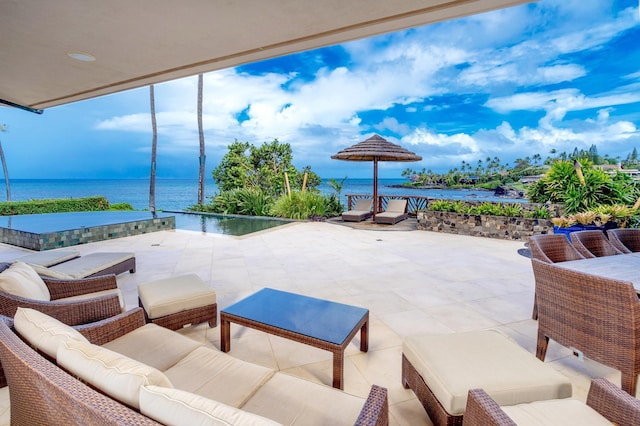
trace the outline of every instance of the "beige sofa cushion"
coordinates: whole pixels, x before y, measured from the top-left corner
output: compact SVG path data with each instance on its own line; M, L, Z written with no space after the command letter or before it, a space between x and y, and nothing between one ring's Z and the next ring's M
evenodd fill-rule
M161 371L164 371L171 367L190 353L203 344L178 333L154 324L147 324L103 345L104 347L155 368Z
M503 411L516 423L520 426L556 425L607 426L612 426L612 423L592 408L580 401L572 399L565 399L561 400L538 401L533 403L502 407Z
M256 392L241 408L245 410L274 420L283 424L304 426L311 425L353 425L357 419L365 403L365 398L361 398L330 387L298 378L282 373L277 373Z
M177 389L154 386L142 386L140 393L140 411L146 416L166 425L226 426L231 425L254 426L277 426L277 423L261 416L246 412L210 399Z
M144 385L156 385L166 387L172 387L171 382L163 373L154 368L102 347L88 343L70 340L62 343L59 347L57 355L58 364L65 369L85 382L90 384L115 399L134 408L139 408L139 397L140 387Z
M185 274L155 281L145 283L138 285L138 291L139 297L149 318L154 319L180 312L214 304L216 303L216 294L214 290L196 274Z
M51 297L48 288L44 282L33 268L21 261L16 261L11 266L0 273L0 290L13 295L23 297L29 299L41 301L50 301Z
M216 349L208 347L201 347L196 349L172 367L164 372L176 388L194 393L226 404L238 408L253 395L256 390L261 386L274 374L273 370L237 359Z
M55 359L60 342L72 340L89 343L88 341L80 332L56 319L34 309L18 307L14 319L14 326L17 331L31 346Z
M568 378L538 359L507 336L495 330L406 337L403 343L403 354L419 373L425 382L448 413L455 415L463 414L466 406L468 390L474 388L482 388L500 405L512 405L540 400L557 399L570 397L572 393L572 386Z
M124 310L125 308L125 303L123 295L120 289L116 288L117 289L110 289L91 293L73 296L64 298L56 299L56 301L61 302L61 301L66 302L81 301L98 297L103 296L107 296L114 295L118 296L119 304L121 309Z

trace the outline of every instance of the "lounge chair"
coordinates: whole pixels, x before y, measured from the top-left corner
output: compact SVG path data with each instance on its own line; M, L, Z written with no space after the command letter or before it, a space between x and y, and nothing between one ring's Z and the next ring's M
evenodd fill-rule
M31 308L47 314L69 325L85 324L109 318L122 312L125 306L123 296L117 285L115 275L109 275L78 280L58 280L39 276L33 268L22 262L17 261L11 264L4 263L0 265L0 314L9 317L13 317L18 307Z
M372 212L373 202L371 199L359 199L352 210L347 211L342 214L342 221L360 222L372 216Z
M126 272L135 273L135 254L130 252L95 252L56 264L51 267L33 260L26 261L40 276L44 277L69 280L70 279L79 279L114 274L118 274Z
M383 224L392 224L392 225L401 221L407 219L408 215L406 211L407 207L407 199L394 199L389 201L387 205L387 209L383 212L377 213L375 217L375 222Z

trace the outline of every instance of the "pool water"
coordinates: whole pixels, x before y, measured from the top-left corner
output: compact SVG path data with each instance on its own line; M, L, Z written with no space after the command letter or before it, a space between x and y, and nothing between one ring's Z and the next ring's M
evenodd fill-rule
M260 231L265 230L284 225L291 222L290 220L256 217L233 216L212 214L164 212L171 215L175 215L175 219L176 229L196 231L237 236L241 236Z

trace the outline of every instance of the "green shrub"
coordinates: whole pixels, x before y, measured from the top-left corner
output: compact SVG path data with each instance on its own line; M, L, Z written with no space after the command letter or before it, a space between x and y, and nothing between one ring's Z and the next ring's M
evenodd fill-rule
M308 219L313 216L326 217L328 210L327 206L328 202L328 198L320 194L307 191L303 193L295 191L291 193L291 197L284 195L277 199L271 210L272 215L277 217L295 219Z
M115 203L117 204L112 204L109 206L109 210L116 211L131 211L135 209L128 203Z
M100 196L74 199L55 199L35 200L15 202L4 202L0 203L0 215L4 216L13 215L35 214L48 213L68 212L89 211L104 211L109 209L109 201L104 197Z
M572 162L566 161L556 161L542 178L538 182L531 184L527 192L527 198L534 203L559 203L564 205L567 214L572 214L584 211L588 211L602 205L624 204L629 205L633 204L640 194L640 185L632 180L629 176L621 173L611 176L601 169L593 168L589 160L580 160L585 184L581 183Z
M195 205L188 208L189 211L194 211L224 214L235 214L255 216L268 216L273 202L271 198L261 190L256 188L237 188L230 190L224 191L211 198L211 203L203 205Z

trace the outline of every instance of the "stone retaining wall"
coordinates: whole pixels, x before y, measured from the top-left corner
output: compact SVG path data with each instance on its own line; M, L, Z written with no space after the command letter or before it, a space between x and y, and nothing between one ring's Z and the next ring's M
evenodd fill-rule
M546 219L534 219L530 218L461 214L449 212L433 211L418 211L417 216L417 229L422 230L455 234L511 240L519 240L526 241L527 237L537 234L553 233L553 225L551 221Z

